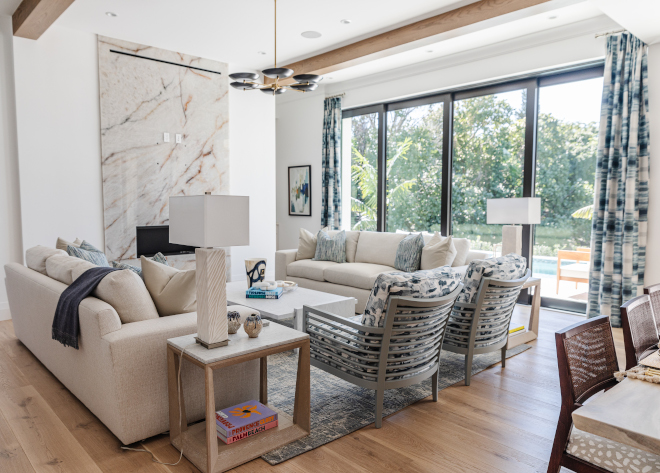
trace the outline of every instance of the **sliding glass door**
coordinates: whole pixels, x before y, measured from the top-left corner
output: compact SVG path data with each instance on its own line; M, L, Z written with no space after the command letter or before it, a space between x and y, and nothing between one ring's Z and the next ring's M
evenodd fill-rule
M487 225L486 201L493 198L538 197L542 199L542 224L536 226L524 225L522 255L527 259L535 277L542 278L542 305L584 312L589 265L590 225L603 69L601 64L565 72L545 74L478 88L467 88L430 96L343 111L343 181L344 197L346 229L403 232L434 231L469 239L473 248L501 255L502 225Z

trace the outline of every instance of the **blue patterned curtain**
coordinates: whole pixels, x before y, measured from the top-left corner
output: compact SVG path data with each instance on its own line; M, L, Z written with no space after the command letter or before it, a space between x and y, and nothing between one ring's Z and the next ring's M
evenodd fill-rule
M646 251L649 161L649 148L647 46L631 34L625 33L608 37L597 156L597 165L594 189L594 208L592 224L591 263L588 316L609 315L613 326L621 327L619 306L636 295L644 283Z
M341 97L325 99L324 106L323 140L322 157L322 207L321 224L322 228L328 226L332 229L341 229L341 153Z

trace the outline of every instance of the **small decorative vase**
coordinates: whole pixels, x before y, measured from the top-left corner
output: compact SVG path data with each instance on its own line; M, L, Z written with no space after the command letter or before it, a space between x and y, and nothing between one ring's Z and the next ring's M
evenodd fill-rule
M227 311L228 327L228 334L236 334L241 325L240 319L241 317L239 312L235 311Z
M244 325L244 329L250 338L257 338L262 329L263 323L261 317L257 314L250 314L246 319Z
M255 258L251 259L245 259L246 272L248 288L252 287L254 283L262 282L265 278L266 266L266 258Z

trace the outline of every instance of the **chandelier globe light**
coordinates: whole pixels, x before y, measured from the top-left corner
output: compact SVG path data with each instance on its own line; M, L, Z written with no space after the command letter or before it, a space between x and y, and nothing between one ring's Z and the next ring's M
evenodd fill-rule
M322 81L322 76L313 74L301 74L295 75L292 69L281 67L277 67L277 0L274 0L275 13L274 16L274 67L262 70L262 73L265 77L276 80L269 84L260 84L254 81L259 80L259 73L243 72L230 74L229 76L232 81L230 85L235 88L241 90L260 90L265 94L279 95L284 93L288 90L294 90L300 92L310 92L314 90L318 87L318 82ZM278 80L292 77L296 83L289 85L280 85Z

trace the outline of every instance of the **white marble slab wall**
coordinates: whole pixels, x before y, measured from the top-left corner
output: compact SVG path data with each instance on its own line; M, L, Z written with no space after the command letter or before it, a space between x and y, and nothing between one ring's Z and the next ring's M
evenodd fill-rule
M228 85L227 64L133 43L98 36L100 95L102 163L106 255L109 261L136 259L136 226L169 224L168 197L175 195L198 195L207 192L226 194L229 190L228 103ZM190 267L195 255L170 258L178 268ZM117 51L199 68L194 69L112 52ZM175 134L182 134L182 143L176 143ZM170 142L164 142L164 133L170 133Z

